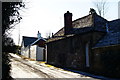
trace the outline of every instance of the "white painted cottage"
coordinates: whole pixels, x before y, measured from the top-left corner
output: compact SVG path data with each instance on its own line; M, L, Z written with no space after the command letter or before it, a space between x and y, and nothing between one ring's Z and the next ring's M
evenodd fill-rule
M40 61L44 61L45 59L45 41L46 41L43 37L42 39L40 32L39 34L39 30L37 36L39 37L31 37L23 36L21 47L21 55L24 55L26 57Z

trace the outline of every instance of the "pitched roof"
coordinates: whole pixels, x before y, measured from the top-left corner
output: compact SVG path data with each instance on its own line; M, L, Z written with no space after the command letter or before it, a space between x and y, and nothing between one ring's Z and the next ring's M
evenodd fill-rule
M93 48L94 50L94 48L98 48L108 46L116 45L120 44L120 19L117 19L112 21L108 21L100 16L96 14L90 14L88 15L83 17L75 20L72 22L72 26L73 28L71 32L69 32L73 35L67 35L68 37L70 36L74 36L76 34L87 33L85 32L95 31L106 32L108 33L104 35L106 36L103 36ZM58 32L54 34L54 38L49 39L48 42L55 41L61 39L63 39L67 36L64 36L64 28L65 27L61 28ZM108 26L106 24L107 22Z
M107 20L96 14L90 14L81 18L79 18L73 21L72 22L73 31L71 31L71 33L76 34L76 33L87 32L88 30L88 29L97 31L101 31L105 32L106 30L105 25L107 21ZM61 28L58 32L53 35L55 36L63 36L64 34L64 28L65 27Z
M109 29L109 30L111 33L114 32L119 32L120 30L120 19L116 19L116 20L111 21L108 23Z
M88 32L93 31L97 31L106 32L105 24L107 21L107 20L96 14L90 14L81 18L75 19L77 20L72 21L72 26L73 28L70 33L73 34L79 34ZM61 28L58 32L54 34L54 38L49 39L47 42L57 40L64 38L64 28L65 27ZM68 36L70 35L65 35Z
M32 43L31 45L34 45L39 43L40 42L46 42L46 40L45 39L41 37L42 38L39 38Z
M73 33L74 35L75 33L78 32L77 29L81 28L90 27L92 25L92 15L90 14L81 18L79 18L73 21L72 21L72 26L74 28L73 31L70 32ZM64 36L64 27L59 30L57 33L54 34L54 36ZM89 20L89 21L88 20ZM76 31L76 32L75 31ZM75 33L74 33L75 32Z
M117 32L113 33L109 33L104 36L93 48L93 49L96 48L104 47L116 45L120 44L120 32Z
M31 37L23 36L24 47L25 46L26 47L31 44L39 38L35 37Z
M63 36L64 34L64 27L62 28L57 32L53 35L55 36Z
M120 19L115 20L111 21L108 23L108 28L109 32L96 44L93 48L93 49L96 48L104 47L108 46L119 45L120 43Z

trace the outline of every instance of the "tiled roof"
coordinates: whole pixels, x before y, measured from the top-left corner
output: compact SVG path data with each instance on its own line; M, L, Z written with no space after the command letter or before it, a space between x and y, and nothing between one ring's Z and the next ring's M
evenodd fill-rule
M100 16L96 14L90 14L88 15L83 17L75 20L72 22L72 26L73 28L70 33L71 33L72 37L73 36L76 34L86 33L87 32L94 31L107 32L107 34L99 41L98 42L93 48L97 48L107 46L115 45L120 44L120 19L115 20L111 21L108 21ZM67 36L69 35L64 35L64 27L62 28L56 33L55 32L54 38L49 39L48 42L51 41L55 41L61 39L63 39ZM109 26L106 26L107 25Z
M26 47L31 44L39 38L34 37L30 37L24 36L23 37L24 46Z
M90 14L81 18L77 19L76 20L72 21L72 25L74 29L73 29L73 31L70 32L73 34L77 33L79 31L79 28L82 28L83 31L83 28L85 28L85 27L90 27L92 25L92 15ZM57 33L54 34L54 36L64 36L64 27L60 29ZM89 20L89 21L88 21ZM78 31L77 30L78 30ZM76 31L76 32L75 31ZM74 33L75 32L75 33Z
M106 32L106 29L105 24L107 21L107 20L96 14L90 14L88 15L83 17L75 20L73 21L72 22L72 26L73 28L70 33L71 33L71 35L75 34L79 34L88 32L93 31L97 31ZM58 32L54 34L54 38L52 38L46 42L62 39L64 36L66 37L67 35L64 35L64 28L65 27L61 28Z
M75 28L82 28L89 27L93 25L93 14L89 14L89 15L83 17L75 20L72 22L72 27Z
M115 19L117 20L110 21L108 24L110 33L111 32L119 32L120 30L120 19Z
M96 48L104 47L109 46L116 45L120 44L120 19L116 19L118 20L110 21L108 24L108 30L109 32L96 44L93 48L93 49Z
M102 17L98 15L94 15L94 31L99 31L106 32L106 23L108 23L108 21Z
M98 48L103 47L116 45L120 44L120 32L116 32L114 33L109 33L104 36L93 48L94 50L94 48Z
M88 32L93 31L94 28L91 26L91 27L79 28L73 28L73 34L79 34Z
M106 32L106 28L105 25L107 21L107 20L96 14L90 14L88 15L83 17L75 20L73 21L72 22L73 31L71 31L72 34L76 34L89 31L92 30L97 31L101 31ZM65 27L61 28L58 32L53 35L55 36L64 36L64 28Z
M39 38L32 43L31 45L34 45L39 43L40 42L46 42L46 40L45 39L41 37L42 38Z
M58 32L53 35L55 36L63 36L64 34L64 28L61 28Z

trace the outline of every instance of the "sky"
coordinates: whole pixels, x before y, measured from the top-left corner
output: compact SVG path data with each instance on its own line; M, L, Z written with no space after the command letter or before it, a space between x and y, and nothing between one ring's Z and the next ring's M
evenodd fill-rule
M81 17L88 15L89 13L90 8L94 8L96 10L94 3L97 0L83 0L85 1L79 0L22 0L25 2L26 6L26 8L21 10L20 13L23 19L21 21L16 27L15 25L15 29L11 31L11 36L14 40L15 44L17 44L18 46L19 33L20 35L20 41L19 46L20 44L21 46L22 36L37 37L37 33L38 31L40 32L42 37L46 37L48 34L49 33L55 33L64 26L64 13L67 13L65 12L70 11L73 15L73 20L74 20ZM107 4L108 7L107 12L105 16L106 19L110 21L118 18L118 1L120 0L107 0L108 3Z

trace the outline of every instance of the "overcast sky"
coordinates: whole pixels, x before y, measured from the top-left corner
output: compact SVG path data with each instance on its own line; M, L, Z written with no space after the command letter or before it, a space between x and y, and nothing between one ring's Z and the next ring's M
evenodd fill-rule
M21 23L15 27L15 28L12 32L12 37L17 45L18 43L18 36L20 32L20 43L22 39L22 36L25 36L36 37L37 35L38 30L41 33L42 37L46 37L47 33L52 32L50 33L54 33L56 32L61 28L64 26L64 13L68 12L66 11L71 11L69 12L73 13L73 20L74 20L81 17L88 15L89 13L90 8L92 8L96 9L93 3L93 2L97 0L93 0L61 0L25 0L26 5L26 9L23 9L21 12L21 14L23 18L21 21ZM118 1L120 0L107 0L108 2L108 10L105 16L106 19L109 20L113 20L118 18Z

